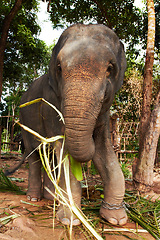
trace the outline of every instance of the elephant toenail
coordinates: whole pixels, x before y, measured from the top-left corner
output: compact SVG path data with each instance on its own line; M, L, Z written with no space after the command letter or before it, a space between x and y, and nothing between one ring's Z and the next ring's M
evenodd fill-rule
M120 219L119 224L120 225L125 225L127 221L127 217L123 217L125 218Z
M79 219L74 219L73 221L73 225L76 226L81 224L81 223Z
M35 198L28 195L27 198L27 200L31 201L36 202L40 200L39 198Z
M40 200L37 198L31 198L31 201L36 202Z
M62 224L66 225L70 225L70 220L67 218L62 218L64 219L60 220Z
M109 220L108 218L108 222L114 225L118 225L118 221L114 218L110 218Z
M31 196L27 196L27 200L31 201Z

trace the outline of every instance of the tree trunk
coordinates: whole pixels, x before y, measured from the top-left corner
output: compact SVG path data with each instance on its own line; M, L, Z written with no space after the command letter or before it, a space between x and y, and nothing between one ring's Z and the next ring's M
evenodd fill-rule
M155 21L154 0L147 0L148 16L148 29L147 44L146 57L144 77L143 88L143 95L142 110L140 124L139 152L139 159L137 163L136 169L133 174L134 181L137 187L141 191L147 191L146 186L151 186L153 183L153 170L156 151L159 135L160 120L159 119L160 115L159 102L159 95L158 95L155 108L151 114L152 85L152 79L153 69L154 55L155 33Z
M154 4L153 0L147 0L148 14L148 32L147 43L146 58L144 74L143 89L143 95L142 110L141 114L140 131L140 145L142 141L143 143L143 137L146 131L147 126L148 126L151 113L151 109L152 89L152 80L153 70L154 54L155 34L155 17Z
M14 134L14 130L15 116L15 109L16 107L14 103L12 103L12 113L13 117L11 123L11 127L10 140L10 144L11 142L10 147L10 151L12 151L14 147L13 142Z
M5 18L3 22L2 28L1 30L0 47L0 100L1 102L2 89L3 75L4 59L4 54L6 46L7 39L8 35L9 28L12 21L15 16L20 8L22 4L22 0L17 0L15 3L15 4L8 15Z
M2 136L1 138L2 134L2 125L0 125L0 160L1 158L1 152L2 140ZM1 121L0 120L0 122L1 122Z
M116 114L112 114L114 115L110 116L110 126L111 138L111 142L114 149L114 150L118 150L117 149L119 146L117 132L117 121L118 115Z
M11 128L10 141L10 150L11 152L14 148L13 142L14 134L14 116L11 123Z
M134 182L138 190L145 192L149 190L153 183L153 173L154 163L156 155L156 152L158 141L160 134L160 90L159 92L156 101L155 107L151 114L150 120L148 126L146 130L146 134L144 135L143 144L141 147L141 151L139 154L139 160L137 163L136 168L134 173L133 171L134 177Z

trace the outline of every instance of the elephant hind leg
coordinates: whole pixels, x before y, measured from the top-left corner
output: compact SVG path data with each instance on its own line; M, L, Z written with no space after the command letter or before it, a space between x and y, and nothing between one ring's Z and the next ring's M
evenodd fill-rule
M41 171L41 160L39 158L39 154L36 152L34 152L29 158L28 160L29 164L29 169L28 184L27 199L31 201L39 201L41 199L42 195L42 188Z

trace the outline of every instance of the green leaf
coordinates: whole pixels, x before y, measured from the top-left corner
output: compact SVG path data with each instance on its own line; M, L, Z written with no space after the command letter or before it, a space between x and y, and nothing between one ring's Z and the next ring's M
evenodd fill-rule
M0 169L0 191L12 191L17 193L18 194L25 194L20 188L20 187L13 183L11 181L7 176L4 175L6 174L4 174L2 169Z
M78 181L82 181L83 180L82 169L81 163L77 161L70 155L69 154L71 166L71 170L73 174L76 178Z

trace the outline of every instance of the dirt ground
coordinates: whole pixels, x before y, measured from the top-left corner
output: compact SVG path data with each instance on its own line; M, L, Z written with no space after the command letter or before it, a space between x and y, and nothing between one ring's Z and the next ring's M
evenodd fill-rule
M52 208L53 204L50 200L43 199L39 202L35 202L32 206L28 200L27 201L26 195L18 195L14 193L8 192L4 193L0 192L0 218L9 215L13 215L17 214L19 216L4 226L0 221L0 240L43 240L64 240L69 239L69 231L67 227L60 223L55 219L54 230L53 229L53 213ZM128 222L125 226L122 227L112 226L100 218L97 209L97 214L90 217L95 219L97 219L96 229L99 233L104 239L114 240L137 239L145 239L150 240L154 239L153 237L139 226L138 227L138 233L134 233L137 228L136 224L129 219ZM27 188L28 170L26 162L22 167L13 174L12 177L19 178L25 180L22 182L15 183L22 188L26 192ZM87 232L83 226L77 226L73 228L72 239L78 240L89 239L96 239ZM89 178L89 181L88 181L91 200L92 198L96 198L98 193L93 192L92 188L95 184L100 185L101 183L100 177L96 175ZM18 157L13 157L3 158L0 162L0 168L3 168L15 166L18 162ZM160 178L158 174L155 183L155 189L160 189ZM157 190L157 195L160 194L159 190Z

